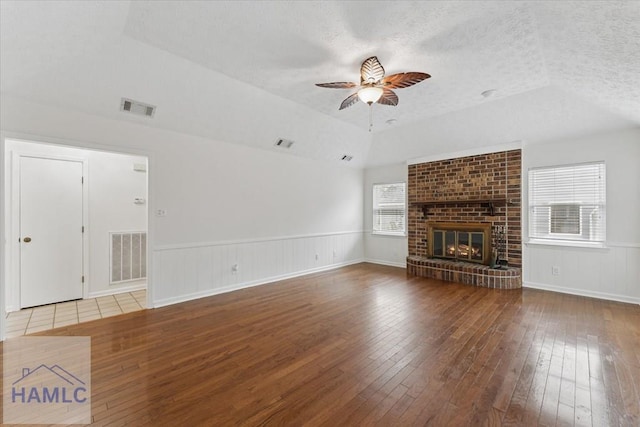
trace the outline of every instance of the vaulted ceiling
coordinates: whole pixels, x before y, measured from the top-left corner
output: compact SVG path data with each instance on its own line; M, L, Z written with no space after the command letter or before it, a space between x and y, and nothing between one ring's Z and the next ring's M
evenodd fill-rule
M290 153L323 160L336 160L343 154L354 155L353 165L360 166L400 162L414 157L520 140L541 141L640 126L640 1L561 1L511 2L502 1L364 2L301 1L225 2L70 1L18 2L2 0L0 28L0 87L4 109L14 98L226 141L270 149L279 137L296 140ZM358 81L360 63L372 54L378 56L388 74L409 71L427 72L433 77L410 88L398 90L399 106L373 105L374 132L368 133L369 108L362 103L338 112L339 104L351 91L317 88L315 82ZM158 106L154 119L130 117L118 110L121 97L132 98ZM493 96L485 98L480 93L494 88Z

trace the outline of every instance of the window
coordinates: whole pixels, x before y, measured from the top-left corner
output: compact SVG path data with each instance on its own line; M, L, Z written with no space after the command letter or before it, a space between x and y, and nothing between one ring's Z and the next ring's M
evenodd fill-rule
M405 235L405 193L406 183L392 183L390 184L373 184L373 234Z
M565 242L569 244L578 242L604 244L606 223L605 170L604 162L593 163L533 169L529 170L529 237L534 240Z

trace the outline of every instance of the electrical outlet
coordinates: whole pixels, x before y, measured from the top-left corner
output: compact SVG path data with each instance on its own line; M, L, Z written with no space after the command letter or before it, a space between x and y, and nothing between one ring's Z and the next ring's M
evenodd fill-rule
M315 254L315 260L317 261L319 259L319 255L317 254Z
M335 250L333 250L333 257L336 258L337 256L337 251Z
M232 271L233 273L237 273L239 268L239 266L237 263L232 265Z
M165 209L157 209L156 212L156 216L161 217L167 216L166 215L167 213Z
M552 275L555 276L559 276L560 274L560 267L558 266L552 266Z

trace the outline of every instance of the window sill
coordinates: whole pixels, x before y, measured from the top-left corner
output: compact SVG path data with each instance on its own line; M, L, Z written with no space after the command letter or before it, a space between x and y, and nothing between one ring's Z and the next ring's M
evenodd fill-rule
M535 239L531 239L525 242L526 245L543 246L551 246L574 247L580 248L601 249L606 249L608 248L604 242L584 242L564 240L553 240Z
M407 236L405 232L395 232L397 233L391 232L386 232L372 231L372 235L381 236L400 237L405 237Z

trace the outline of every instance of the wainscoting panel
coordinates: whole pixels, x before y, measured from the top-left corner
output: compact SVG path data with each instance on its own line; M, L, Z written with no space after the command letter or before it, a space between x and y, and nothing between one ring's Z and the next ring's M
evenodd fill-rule
M640 304L640 244L614 243L608 243L608 247L603 249L580 248L538 245L527 244L524 251L525 259L523 286L579 295L619 301ZM553 267L558 267L558 275L553 275Z
M201 243L193 244L164 246L156 247L153 251L153 306L157 307L194 299L301 275L330 269L364 261L363 231L337 233L243 241Z

